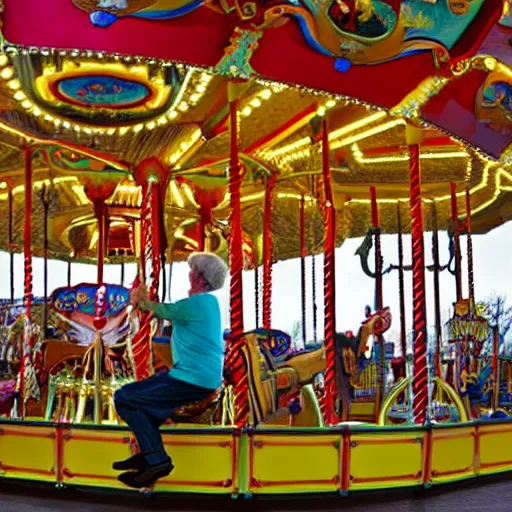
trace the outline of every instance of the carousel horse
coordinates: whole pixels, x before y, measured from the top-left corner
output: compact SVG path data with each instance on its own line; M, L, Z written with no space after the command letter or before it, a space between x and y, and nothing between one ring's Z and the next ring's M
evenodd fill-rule
M0 361L5 369L10 374L17 373L21 364L22 350L22 346L21 342L24 336L25 322L24 308L22 304L7 305L3 312L3 324L0 328ZM31 310L31 322L32 330L31 334L33 338L31 346L35 348L37 341L41 339L42 334L39 326L42 324L43 308L40 304L33 306Z
M473 417L479 417L481 407L492 387L491 383L492 373L487 365L481 361L481 354L484 344L489 338L491 331L489 322L483 315L480 307L471 299L460 299L454 306L454 314L447 324L448 329L449 341L457 345L456 361L457 375L455 375L455 382L468 414Z
M479 371L475 371L469 372L465 369L462 370L459 377L459 389L461 398L466 402L469 402L469 412L471 417L476 418L481 417L483 412L491 407L490 398L490 394L493 390L493 381L492 369L491 364L487 363L482 365Z
M454 306L454 315L447 323L449 338L449 342L458 344L460 349L459 353L466 357L464 361L468 361L470 366L466 369L471 372L477 370L478 362L484 343L489 339L491 328L488 320L484 316L472 299L460 299ZM463 365L460 368L461 372L464 368Z
M24 314L17 314L11 324L7 319L0 332L0 360L3 364L4 379L0 381L0 414L7 414L6 410L11 411L17 403L17 398L20 387L20 372L23 355L22 349L25 327L29 329L30 342L28 344L31 348L30 353L25 354L24 373L24 393L23 408L30 401L37 403L41 397L41 384L40 369L42 357L42 333L39 325L41 308L37 305L32 312L32 322L26 327ZM17 312L20 308L14 305L11 312Z
M325 371L325 347L321 344L306 349L296 350L293 347L290 336L282 331L274 330L259 329L247 333L247 335L255 334L259 348L270 368L281 371L282 376L287 373L294 376L292 381L302 386L312 383L315 377ZM288 392L298 392L291 386L283 386L278 383L278 389L288 388Z
M318 426L322 424L321 415L313 385L314 378L325 369L325 348L321 348L303 353L290 354L289 357L276 361L268 344L263 340L260 332L255 331L244 334L243 342L239 346L242 357L236 357L231 348L226 356L225 377L227 388L237 389L236 383L246 379L249 393L249 403L248 420L251 425L275 425Z
M392 319L390 309L387 307L369 316L362 324L356 337L349 333L336 333L335 340L335 345L336 359L338 363L336 372L337 380L338 398L340 401L344 411L348 411L350 402L355 389L360 386L360 378L368 364L369 360L366 355L369 349L369 340L370 336L379 336L383 334L390 328Z
M291 369L297 375L299 385L305 385L313 382L314 378L325 371L325 348L323 343L317 344L298 350L293 347L291 337L283 331L277 330L257 329L246 334L255 333L260 349L271 367L279 369Z
M8 373L12 374L17 372L20 366L22 354L22 348L21 341L23 336L24 322L24 317L22 313L16 317L12 323L2 326L0 334L0 360L4 362Z
M509 383L499 383L495 386L493 370L490 357L486 357L480 364L477 371L468 372L465 365L459 375L459 390L461 397L469 409L470 417L482 419L499 419L510 418L510 396ZM492 393L498 392L497 409L493 409Z
M128 349L130 325L127 308L129 293L128 289L114 285L105 285L107 302L104 313L105 323L99 330L95 326L97 285L82 284L71 288L67 287L56 289L50 298L51 310L61 325L62 338L45 341L44 370L49 376L46 412L45 417L81 422L85 417L87 400L92 397L95 403L97 419L101 421L103 410L100 402L108 405L108 420L115 420L112 396L115 387L119 387L122 381L134 373ZM62 418L59 404L70 401L74 404L66 409L75 411L75 417ZM53 410L56 401L58 405L54 414Z
M245 334L245 342L242 346L244 364L239 360L233 367L227 366L226 371L228 377L227 382L232 384L244 375L248 375L250 403L250 424L282 424L283 419L297 414L293 425L310 426L321 424L313 384L316 376L325 371L325 347L322 345L299 351L293 351L290 337L281 331L259 329ZM337 362L336 370L340 399L348 406L348 396L345 403L343 398L350 388L358 385L361 373L364 368L365 353L368 349L368 337L381 335L388 330L391 324L391 314L388 307L372 315L362 324L357 337L351 337L349 333L337 333L335 339L335 347ZM228 353L227 362L233 362Z
M249 422L253 425L263 424L270 425L293 424L297 426L313 426L321 424L321 417L312 384L316 375L325 370L325 351L323 347L312 350L289 354L284 358L275 358L268 343L268 337L262 335L262 331L253 331L244 334L244 340L241 346L241 358L232 359L232 352L228 349L225 366L225 381L222 388L214 392L204 400L185 405L173 411L169 420L175 423L211 424L216 423L226 424L234 420L233 393L238 379L246 374L249 394ZM158 347L159 354L165 349Z

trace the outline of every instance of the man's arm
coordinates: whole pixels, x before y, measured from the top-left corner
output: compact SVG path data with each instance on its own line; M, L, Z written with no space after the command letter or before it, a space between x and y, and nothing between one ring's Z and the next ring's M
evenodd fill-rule
M138 303L139 308L145 311L150 311L157 317L165 320L174 321L181 323L186 323L194 319L195 315L193 310L190 306L189 302L187 299L173 303L160 303L151 301L144 299Z

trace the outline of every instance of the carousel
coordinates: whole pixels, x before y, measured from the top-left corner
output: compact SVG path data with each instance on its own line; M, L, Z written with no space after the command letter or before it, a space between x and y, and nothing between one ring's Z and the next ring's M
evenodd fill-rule
M130 431L116 415L112 395L122 385L170 369L172 327L129 305L130 290L145 282L153 301L169 301L174 266L195 251L213 252L230 263L230 327L226 334L224 385L207 399L176 409L161 432L176 469L152 491L243 496L262 494L339 493L401 487L423 487L512 470L512 364L500 354L500 337L476 297L472 239L512 219L512 20L509 0L192 1L188 0L3 0L0 82L0 249L11 256L3 275L11 294L0 303L0 478L124 490L110 465L138 450ZM336 282L349 294L351 285L336 262L335 249L352 237L362 239L355 256L375 289L375 302L347 333L337 330ZM289 333L274 329L272 310L273 265L291 259L300 259L302 344L294 344ZM442 323L440 274L452 274L455 301L450 322ZM51 290L51 260L68 262L67 284ZM97 279L77 284L71 268L78 263L96 264ZM383 233L397 236L398 261L388 261L380 243ZM15 254L23 252L24 297L15 295ZM254 295L256 327L249 331L244 322L244 296ZM427 319L426 280L434 282L435 319ZM399 284L399 310L387 307L389 279ZM115 284L104 279L106 265L118 265L122 276ZM135 281L127 284L124 269L130 263L138 265ZM404 235L412 235L412 261L404 258ZM254 290L243 289L243 273L254 273ZM400 333L399 344L385 341L392 324ZM33 296L34 281L43 282L43 296ZM35 256L43 259L42 273L32 271ZM407 279L413 282L412 298L405 293Z

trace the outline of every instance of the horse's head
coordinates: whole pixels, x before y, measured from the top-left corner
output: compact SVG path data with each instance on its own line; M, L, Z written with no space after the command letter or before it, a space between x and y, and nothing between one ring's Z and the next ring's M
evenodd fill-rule
M391 325L392 317L389 306L382 309L374 313L364 322L370 330L370 334L377 335L381 335L388 331Z
M389 307L385 307L369 316L362 324L359 336L358 356L363 355L368 349L368 339L370 335L379 336L388 331L391 325L392 317Z

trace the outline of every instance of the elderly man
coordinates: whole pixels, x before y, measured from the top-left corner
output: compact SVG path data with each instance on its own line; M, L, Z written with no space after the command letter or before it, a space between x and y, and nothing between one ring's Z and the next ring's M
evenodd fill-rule
M172 461L165 451L159 429L175 408L206 398L221 386L223 367L223 345L220 307L217 298L209 292L222 288L228 271L226 264L217 255L206 253L194 253L188 258L190 287L188 298L174 303L158 303L149 301L145 287L139 287L132 292L131 301L134 306L146 311L150 309L156 317L171 321L173 325L171 344L173 367L169 372L155 375L146 380L128 384L116 392L114 398L116 409L119 415L133 430L141 451L127 460L114 463L113 469L127 471L119 476L120 481L132 487L139 488L149 487L158 479L169 474L173 468Z

